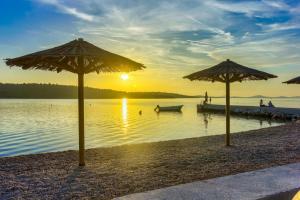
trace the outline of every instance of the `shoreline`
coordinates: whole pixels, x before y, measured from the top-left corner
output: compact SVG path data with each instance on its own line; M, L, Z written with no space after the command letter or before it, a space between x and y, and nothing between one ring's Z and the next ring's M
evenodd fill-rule
M107 199L137 192L141 192L158 188L228 175L296 162L300 162L300 124L292 123L278 126L248 131L232 134L233 147L224 147L224 135L207 136L198 138L191 138L148 143L123 145L112 147L105 147L86 150L86 167L82 168L77 166L77 151L71 150L59 152L25 155L0 158L0 198L53 199L75 198L73 199L88 198Z
M179 142L180 141L184 142L185 140L189 140L205 138L216 137L222 137L222 135L225 139L225 132L224 134L210 135L206 135L198 137L190 137L179 139L175 139L156 141L149 141L137 143L133 143L123 144L111 146L104 146L89 148L88 150L86 147L85 151L91 151L95 150L98 151L102 150L105 151L114 148L124 148L128 146L145 145L158 145L161 143ZM25 154L21 154L4 156L0 156L0 162L2 160L1 159L19 157L37 156L45 154L52 154L67 153L72 152L70 153L76 152L78 155L78 150L72 149L68 149L64 150L54 151L45 152L41 152ZM268 127L260 128L244 131L230 133L231 137L235 134L243 134L249 132L265 129L267 129L280 126L284 126L287 124L291 123L295 123L295 121L273 120L271 121L275 122L279 122L283 124ZM240 118L255 119L266 119L264 118L256 117L252 116L239 116ZM222 115L219 113L213 113L216 115ZM234 146L234 143L233 145L230 146Z

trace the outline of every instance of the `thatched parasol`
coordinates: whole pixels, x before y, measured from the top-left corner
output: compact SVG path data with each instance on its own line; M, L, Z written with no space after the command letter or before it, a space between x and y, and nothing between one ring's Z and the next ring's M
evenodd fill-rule
M215 81L226 83L226 110L225 108L226 114L226 146L230 146L230 82L234 82L237 81L241 82L244 80L266 80L270 78L276 78L277 76L257 70L246 67L234 62L228 59L210 68L199 71L184 77L191 80L191 81L196 80L200 80L216 82Z
M85 148L84 145L84 75L93 72L128 72L138 70L145 68L142 64L133 61L127 58L106 51L92 44L87 42L80 38L60 46L19 57L12 59L6 59L6 64L9 66L18 66L25 70L30 69L39 69L60 72L64 70L67 71L78 74L78 101L79 123L79 166L85 166L84 155Z
M294 78L290 80L284 82L282 83L293 84L300 84L300 76L295 78Z

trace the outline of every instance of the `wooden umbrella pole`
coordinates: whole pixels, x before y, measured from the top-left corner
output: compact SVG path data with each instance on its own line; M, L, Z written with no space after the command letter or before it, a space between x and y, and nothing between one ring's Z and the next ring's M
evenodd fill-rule
M226 146L230 146L230 85L229 74L226 74L226 110L225 108L226 112Z
M83 166L85 165L85 161L84 156L85 152L84 133L84 73L80 72L78 74L78 104L79 122L79 166Z

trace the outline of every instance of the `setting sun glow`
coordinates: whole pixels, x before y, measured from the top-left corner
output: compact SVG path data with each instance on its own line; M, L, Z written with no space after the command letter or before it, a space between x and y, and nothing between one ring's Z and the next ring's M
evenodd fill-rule
M129 78L128 74L121 74L120 78L125 81L129 79Z

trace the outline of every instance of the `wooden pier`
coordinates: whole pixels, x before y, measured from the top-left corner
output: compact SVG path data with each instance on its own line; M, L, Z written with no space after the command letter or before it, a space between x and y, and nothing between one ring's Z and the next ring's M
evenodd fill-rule
M233 114L248 116L253 116L270 118L275 119L293 120L300 119L300 108L293 108L273 107L265 107L251 106L231 105L230 108L230 113ZM225 113L225 105L209 104L198 104L197 107L197 112L203 112L203 111L219 113Z

